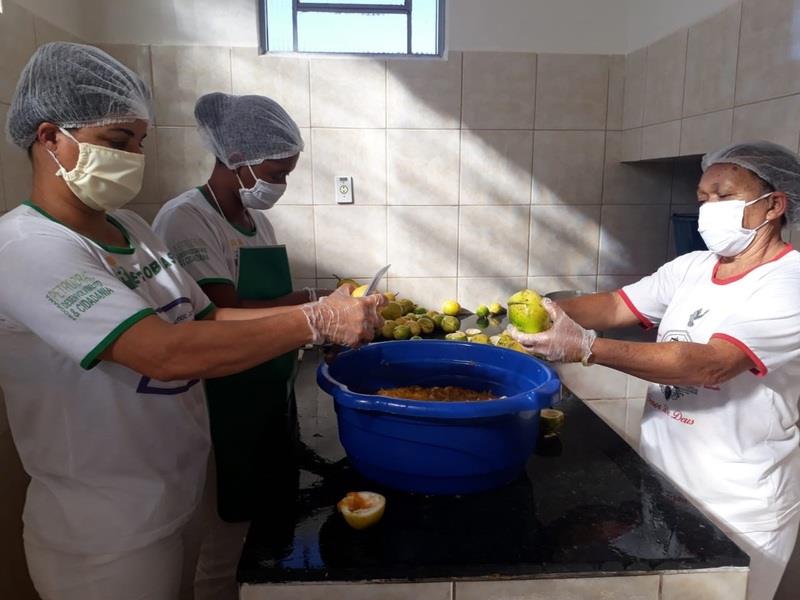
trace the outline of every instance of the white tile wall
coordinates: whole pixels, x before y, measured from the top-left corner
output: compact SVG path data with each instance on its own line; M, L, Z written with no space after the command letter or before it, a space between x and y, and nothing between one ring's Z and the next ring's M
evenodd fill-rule
M630 600L659 600L659 576L640 576L638 577L623 577L519 581L477 582L458 582L455 587L458 600L504 600L509 599L540 600L579 600L587 598L614 598Z
M532 202L536 204L597 204L601 203L605 147L605 131L537 131L534 135L533 166L533 183Z
M683 119L681 123L680 146L680 155L703 154L723 147L731 142L733 122L733 110L730 109L709 113Z
M528 268L528 249L530 206L463 206L460 208L458 274L464 277L487 276L511 276L526 277Z
M463 60L462 125L463 129L533 129L534 121L536 62L537 58L535 54L518 53L465 52Z
M314 128L312 132L313 160L313 182L314 204L335 204L334 176L349 175L353 177L353 192L354 202L358 205L386 205L386 129L321 129Z
M458 276L458 292L457 297L462 305L468 307L476 307L481 304L488 304L498 302L504 305L509 296L526 286L526 277L480 277Z
M388 262L392 265L389 274L393 277L456 277L458 264L459 208L442 206L393 206L388 208L387 229Z
M387 253L387 233L386 208L375 206L334 206L314 206L314 222L317 251L317 273L319 278L334 273L347 277L372 277L376 271L386 263Z
M385 128L386 124L386 61L354 58L337 60L312 60L310 66L310 90L311 126L319 127Z
M387 134L387 185L388 203L392 205L457 205L459 201L460 140L460 132L456 130L428 130L388 129Z
M531 169L533 149L533 131L471 131L463 130L461 140L460 192L460 204L465 205L484 205L529 204L531 200Z
M597 273L598 250L600 231L601 205L592 206L532 206L530 241L529 276L590 275Z
M321 584L281 585L259 586L247 585L243 586L240 592L240 600L295 600L299 598L306 600L372 600L378 597L388 600L452 600L452 584L448 582L436 583L398 584L389 583L373 584Z
M688 40L685 93L684 97L683 115L688 117L733 107L738 53L741 12L741 4L738 2L718 14L689 29Z
M203 94L213 92L231 93L231 53L229 48L192 46L153 46L151 50L152 58L153 88L157 125L176 126L195 126L194 109L196 101Z
M662 575L661 600L744 600L746 596L747 576L747 571L733 571L735 572L701 573Z
M643 206L637 205L604 205L602 211L599 266L599 272L603 274L622 275L647 274L653 272L665 261L668 235L669 207L662 205ZM647 231L647 236L642 235L642 231Z
M279 203L266 213L275 230L278 243L286 245L293 278L316 278L316 263L314 229L314 210L312 206L306 206L286 205Z
M605 165L603 185L603 204L669 204L672 170L669 164L661 162L652 162L636 164L626 164L622 163L624 137L626 133L609 131L606 135Z
M29 198L30 194L32 172L30 162L25 152L8 141L4 135L0 140L0 163L2 167L3 178L2 182L4 201L4 210L11 210L25 200ZM0 123L6 123L9 106L5 104L0 104Z
M609 130L621 130L623 126L623 112L625 81L625 57L621 55L610 56L609 71L608 110L606 128Z
M643 127L642 132L642 149L641 158L644 160L674 157L679 155L681 128L681 120L674 120L672 121Z
M0 102L9 103L13 95L20 72L25 65L36 48L34 18L29 12L12 1L5 0L2 17L0 21L0 66Z
M623 129L631 129L643 126L646 70L647 66L647 49L643 48L627 55L625 59L623 107Z
M450 52L446 60L426 61L422 60L406 61L389 61L388 66L387 89L387 124L388 128L459 129L461 120L462 55L458 52Z
M300 127L310 127L310 98L309 61L305 59L267 56L259 56L255 48L231 48L231 59L232 89L234 94L255 94L268 96L278 102L290 114Z
M732 141L736 142L757 140L762 139L783 145L797 152L800 130L800 94L737 107L734 111Z
M750 103L783 96L800 92L800 63L797 59L797 5L795 0L743 0L736 88L736 105Z
M536 129L598 129L602 130L606 128L609 75L609 57L594 55L562 54L539 54L537 65L537 88L535 118Z
M644 96L644 125L649 125L681 118L682 114L684 91L684 81L686 62L687 30L681 30L651 45L647 50L645 95Z

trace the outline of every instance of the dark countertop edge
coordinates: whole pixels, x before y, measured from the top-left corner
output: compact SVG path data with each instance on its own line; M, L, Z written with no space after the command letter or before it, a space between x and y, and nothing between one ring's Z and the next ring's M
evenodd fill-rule
M290 579L277 580L265 578L251 578L241 581L241 585L351 585L449 583L515 581L611 578L616 577L639 577L687 574L749 572L748 566L739 566L721 565L717 567L706 567L697 569L674 567L656 570L641 570L637 569L613 571L581 571L508 573L494 573L487 575L484 569L475 569L484 573L482 574L455 576L434 575L415 577L375 577L367 579L352 571L348 576L347 570L327 573L328 578L307 578L302 580Z

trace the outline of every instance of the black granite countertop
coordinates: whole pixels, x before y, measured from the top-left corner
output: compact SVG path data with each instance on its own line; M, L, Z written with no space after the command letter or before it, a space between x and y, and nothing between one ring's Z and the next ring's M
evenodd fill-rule
M296 389L302 439L306 446L296 500L283 509L270 508L252 521L237 575L242 584L338 581L405 581L592 576L748 566L749 559L580 400L566 390L558 408L566 413L565 427L556 440L541 447L528 461L526 472L511 484L491 492L465 496L437 497L395 492L365 480L350 468L338 440L332 398L317 390L314 378L318 358L315 352L305 355ZM352 530L337 512L334 504L349 491L374 490L387 496L386 511L380 524L363 531Z

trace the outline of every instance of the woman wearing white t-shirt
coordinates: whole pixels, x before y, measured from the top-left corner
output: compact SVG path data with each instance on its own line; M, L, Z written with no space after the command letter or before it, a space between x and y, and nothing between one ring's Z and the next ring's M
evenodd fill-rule
M152 226L178 261L217 307L258 308L306 303L328 294L331 290L303 289L268 298L240 297L241 281L268 278L261 270L248 272L240 253L279 244L268 214L287 189L287 179L296 166L304 145L300 129L288 113L276 101L261 95L235 95L216 92L203 95L196 101L194 114L200 136L215 158L214 168L205 184L190 189L163 204ZM296 420L292 373L283 358L285 377L275 376L275 367L261 366L241 377L229 377L205 382L215 459L208 477L215 489L209 491L209 516L203 524L205 535L201 549L195 585L195 599L231 600L239 597L234 575L253 509L261 511L268 500L280 505L292 502L293 461L289 459L301 445L295 438ZM234 396L242 401L253 396L260 401L242 410L234 411L227 400ZM285 282L271 282L277 287L291 289L290 273L284 273Z
M317 303L282 309L217 309L143 220L130 211L115 211L136 195L141 187L144 162L141 144L152 121L150 93L139 77L99 49L75 44L55 43L40 47L23 70L7 118L8 137L29 154L34 169L30 200L0 218L0 359L0 384L4 391L11 430L23 464L31 478L23 517L26 557L35 586L43 600L83 600L97 598L166 600L176 598L183 558L182 532L200 501L209 449L207 413L199 378L235 373L313 341L355 345L371 339L381 298L351 299L344 289Z
M553 328L542 334L512 334L531 351L556 361L602 364L653 382L649 387L641 429L641 454L666 474L748 552L751 558L748 591L749 600L771 600L794 547L800 516L800 436L797 424L800 393L800 254L781 238L782 225L800 220L800 161L795 153L767 141L734 145L703 157L703 173L697 192L700 205L699 230L710 251L688 253L661 267L656 273L615 293L596 294L545 305L553 320ZM594 330L634 325L658 326L658 343L636 343L596 337Z

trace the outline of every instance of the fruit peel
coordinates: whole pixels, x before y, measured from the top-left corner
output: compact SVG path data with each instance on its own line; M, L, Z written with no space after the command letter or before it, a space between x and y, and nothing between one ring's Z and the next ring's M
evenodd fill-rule
M510 323L523 333L539 333L550 328L552 323L549 315L542 305L542 297L536 292L532 290L527 289L517 292L508 299L508 316Z
M380 521L384 513L386 501L383 495L372 492L362 491L360 492L350 492L337 503L337 509L343 516L346 522L353 528L358 530L362 530L374 525Z

